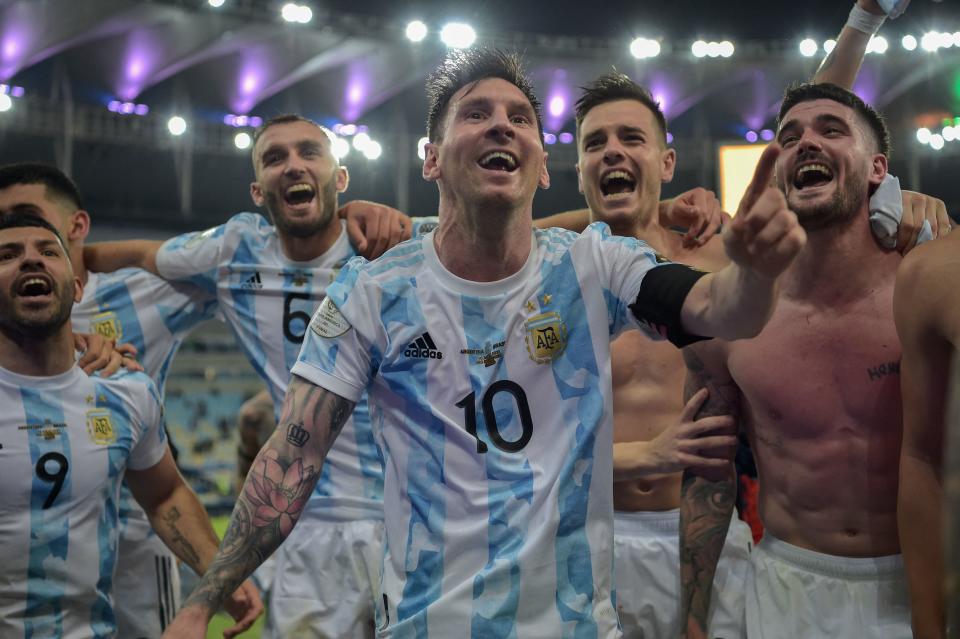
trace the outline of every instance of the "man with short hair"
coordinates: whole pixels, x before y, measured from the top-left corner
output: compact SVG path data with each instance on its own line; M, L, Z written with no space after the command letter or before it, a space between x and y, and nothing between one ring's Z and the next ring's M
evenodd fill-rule
M899 377L900 346L893 324L893 285L900 254L881 248L871 234L866 203L886 175L890 140L881 116L852 93L830 84L807 84L788 89L778 117L777 143L784 148L776 164L776 183L808 234L808 244L797 261L786 271L781 301L761 336L734 344L718 340L684 349L689 372L686 398L705 387L711 394L699 414L736 416L750 440L759 471L761 512L766 534L752 554L753 572L747 594L747 633L757 639L847 637L895 639L910 636L909 607L896 526L897 467L901 431ZM683 597L686 636L703 637L714 566L732 509L734 483L727 471L684 473L681 510Z
M5 637L46 637L50 638L115 637L116 621L112 605L113 573L117 548L120 484L124 477L163 541L197 572L205 570L218 542L205 511L176 469L162 429L162 407L155 385L142 373L123 373L107 378L90 377L76 366L70 317L73 304L81 299L83 285L73 272L66 247L56 228L37 216L14 211L0 218L0 406L0 464L5 470L0 489L0 561L4 568L4 586L0 591L0 633ZM248 628L262 608L256 589L248 581L230 598L229 609L238 621L231 633Z
M894 295L894 315L903 353L900 370L903 399L903 437L900 455L900 475L898 509L899 533L909 584L913 631L916 637L946 637L944 585L957 586L944 578L949 573L944 567L944 511L944 492L945 450L951 363L960 344L960 297L956 293L955 279L960 270L960 235L952 234L949 238L922 246L905 258L898 271ZM956 438L960 433L955 431L949 436Z
M451 54L427 81L430 104L424 178L439 185L439 225L434 232L396 247L374 262L355 261L346 267L313 318L286 397L279 427L255 460L294 497L269 513L263 505L272 484L252 472L236 507L220 556L169 629L168 637L201 637L227 586L253 570L287 535L303 509L298 497L316 481L326 453L357 400L369 387L372 422L384 460L386 542L379 636L551 636L618 637L612 590L612 479L609 350L610 337L631 325L681 344L715 332L734 338L758 333L775 301L777 278L805 240L790 211L763 186L769 161L754 183L757 204L731 225L725 242L734 264L713 275L665 262L639 241L611 236L605 224L591 227L582 236L559 230L533 231L532 202L536 188L549 186L538 101L514 56L476 47Z

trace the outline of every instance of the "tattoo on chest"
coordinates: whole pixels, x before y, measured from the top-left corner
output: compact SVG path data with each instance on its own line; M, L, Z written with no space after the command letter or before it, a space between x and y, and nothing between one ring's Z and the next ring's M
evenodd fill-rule
M900 374L900 361L892 361L867 369L868 376L871 382L883 380L887 376Z

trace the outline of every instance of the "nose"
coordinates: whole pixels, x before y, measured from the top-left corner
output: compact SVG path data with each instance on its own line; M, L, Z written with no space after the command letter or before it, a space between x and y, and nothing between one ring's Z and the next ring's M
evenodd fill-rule
M487 136L500 140L515 138L516 133L508 115L505 109L500 108L493 111L488 121Z
M299 155L295 153L291 153L287 159L286 165L284 168L284 174L288 176L297 176L302 175L305 171L305 163Z
M603 159L606 164L614 164L622 160L624 157L623 149L618 140L614 138L608 138L604 147Z
M820 152L822 149L818 135L810 128L804 130L797 144L797 151L798 155L802 155L813 152Z

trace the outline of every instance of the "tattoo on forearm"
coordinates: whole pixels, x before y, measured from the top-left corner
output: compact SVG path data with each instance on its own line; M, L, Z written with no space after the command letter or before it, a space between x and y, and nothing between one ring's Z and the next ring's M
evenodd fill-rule
M295 378L288 390L280 423L289 425L285 433L279 427L255 460L236 503L232 517L219 551L197 588L184 605L198 604L216 611L227 596L271 554L289 534L300 516L320 473L323 459L350 413L353 403L325 390ZM292 425L304 432L291 438Z
M310 438L309 432L304 429L302 424L292 423L287 425L287 431L286 438L287 442L296 447L302 448Z
M182 516L180 512L176 507L172 507L169 511L162 516L162 520L169 530L171 535L170 543L175 547L172 549L193 567L199 566L200 562L199 555L193 546L186 537L185 538L176 523Z
M871 382L875 381L879 381L888 376L900 374L900 361L892 361L867 369L868 376Z

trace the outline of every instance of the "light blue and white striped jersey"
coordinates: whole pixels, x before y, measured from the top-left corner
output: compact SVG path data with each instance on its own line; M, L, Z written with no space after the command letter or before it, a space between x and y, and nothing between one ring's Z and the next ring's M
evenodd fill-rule
M477 639L550 637L607 638L620 636L612 593L612 427L609 343L622 329L640 326L627 307L636 299L645 274L659 265L654 251L637 240L612 236L605 224L593 224L581 235L556 229L534 231L530 256L520 272L498 282L478 283L457 278L442 266L433 247L433 233L396 246L376 261L353 260L343 271L314 317L294 373L353 401L369 391L371 420L384 457L386 545L382 587L385 609L377 609L379 636L415 639L469 635Z
M167 447L161 423L161 405L155 385L143 373L121 373L107 379L91 377L77 367L54 377L25 377L0 368L0 467L2 471L0 495L0 638L84 639L113 637L116 627L110 596L118 535L118 504L120 485L126 469L148 469L160 461Z
M290 369L295 362L312 315L342 266L355 255L345 231L326 253L309 262L294 262L283 255L276 230L261 214L242 213L234 216L226 223L203 232L185 234L168 240L157 255L157 268L165 278L190 281L217 296L219 310L256 371L266 383L273 400L277 417L290 379ZM340 519L381 518L383 470L363 401L348 422L323 466L320 480L311 499L311 510L321 518Z
M114 339L119 343L130 343L138 349L137 358L146 373L155 383L162 397L170 364L185 337L197 325L214 317L215 297L199 288L188 284L171 283L142 269L123 269L112 273L89 273L81 301L74 304L71 315L72 328L78 332L99 334ZM141 537L153 534L148 523L141 523L129 531L126 524L132 519L146 522L146 515L124 485L121 494L120 508L121 536L127 538L131 535Z

